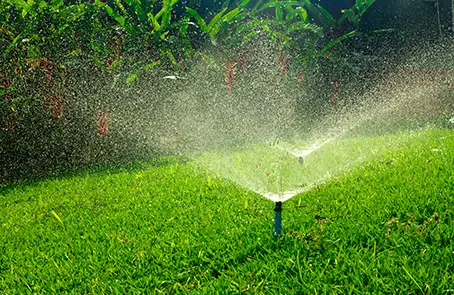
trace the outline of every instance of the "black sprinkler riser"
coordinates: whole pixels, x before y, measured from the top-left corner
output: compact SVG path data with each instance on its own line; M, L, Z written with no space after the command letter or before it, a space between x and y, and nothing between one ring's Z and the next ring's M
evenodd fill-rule
M282 206L282 202L278 202L274 203L276 204L274 211L275 211L274 224L274 236L278 237L280 235L281 231L281 224Z

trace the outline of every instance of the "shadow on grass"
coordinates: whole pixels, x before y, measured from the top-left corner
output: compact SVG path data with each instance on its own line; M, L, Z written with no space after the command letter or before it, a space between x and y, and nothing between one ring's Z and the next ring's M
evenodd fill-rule
M163 155L154 155L147 159L143 158L131 162L103 163L88 165L81 167L57 169L39 174L35 174L31 171L28 177L25 172L21 175L5 181L0 179L0 197L4 195L14 188L23 187L30 187L42 181L70 177L75 177L89 174L98 175L106 173L113 174L128 172L132 173L144 170L150 168L150 167L155 168L178 164L184 164L190 161L190 159L183 155L171 155L167 156Z

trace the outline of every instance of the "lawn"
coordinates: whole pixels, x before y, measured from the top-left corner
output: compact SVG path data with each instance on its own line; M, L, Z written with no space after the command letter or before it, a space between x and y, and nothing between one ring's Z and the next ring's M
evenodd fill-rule
M448 129L429 128L421 130L371 138L359 137L330 142L311 154L304 163L308 167L333 163L356 163L349 166L337 165L329 177L317 170L320 175L310 188L284 203L282 236L275 238L272 234L274 204L246 187L242 179L257 172L243 173L238 179L215 168L223 165L209 166L223 150L192 157L166 157L122 167L114 167L68 173L52 178L0 187L0 294L105 294L192 293L207 294L454 294L454 132ZM253 163L260 175L257 181L263 181L266 168L257 168L256 159L247 157L244 151L239 150L229 154L240 163ZM249 149L263 151L277 148L258 145ZM371 146L377 147L370 158L364 149ZM285 164L291 157L286 153L280 161ZM274 152L264 153L264 164ZM291 169L300 169L295 160Z

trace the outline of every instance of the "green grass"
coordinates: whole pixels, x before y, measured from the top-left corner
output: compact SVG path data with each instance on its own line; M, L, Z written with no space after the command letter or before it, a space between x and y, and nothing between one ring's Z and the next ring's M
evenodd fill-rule
M101 170L94 172L84 172L36 182L3 187L0 192L0 294L53 294L72 293L111 294L168 293L227 294L454 294L454 132L446 129L427 129L415 136L403 133L397 136L344 140L336 145L358 147L399 138L405 139L379 154L336 174L330 179L284 203L282 237L272 237L273 203L204 169L195 163L169 158L164 165L150 165L143 168Z

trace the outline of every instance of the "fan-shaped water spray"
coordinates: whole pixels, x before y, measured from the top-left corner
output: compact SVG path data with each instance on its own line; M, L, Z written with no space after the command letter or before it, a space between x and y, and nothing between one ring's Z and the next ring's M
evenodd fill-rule
M296 107L311 110L312 99L302 103L305 93L286 88L286 81L271 75L239 86L238 93L220 95L218 90L214 89L210 94L212 108L204 108L205 113L196 112L191 114L189 121L198 120L197 125L206 124L204 128L195 131L192 125L188 125L186 136L193 135L198 143L208 139L205 143L219 143L216 148L191 155L198 164L214 173L262 196L276 203L277 209L276 223L280 225L280 218L282 203L334 177L338 177L347 171L368 161L384 157L393 146L405 144L413 140L418 140L418 132L398 137L390 135L400 130L420 128L432 119L449 111L449 98L444 97L446 90L446 80L433 81L425 71L415 73L404 68L401 72L391 72L375 87L364 93L345 98L345 105L328 108L320 113L320 118L310 123L298 121ZM257 95L253 89L258 87L269 90L274 78L277 87L263 96ZM229 114L228 118L220 124L219 117L223 114ZM246 99L251 105L243 104ZM280 97L274 101L273 95Z

